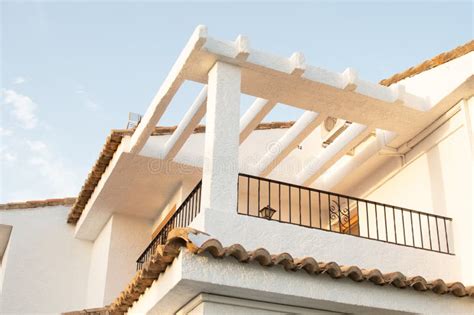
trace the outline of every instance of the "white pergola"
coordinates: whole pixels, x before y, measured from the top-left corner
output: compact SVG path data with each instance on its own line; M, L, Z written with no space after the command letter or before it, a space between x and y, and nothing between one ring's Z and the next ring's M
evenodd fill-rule
M306 64L303 53L295 52L289 59L250 48L249 39L239 34L234 42L218 40L207 36L207 27L198 26L154 98L130 142L129 152L138 155L176 93L185 80L195 81L206 85L193 103L158 156L163 160L172 160L180 150L199 122L207 114L203 173L204 191L208 194L215 189L219 191L226 187L234 196L239 162L238 157L239 147L277 103L283 103L305 110L299 119L277 142L279 150L268 151L251 169L254 175L267 176L313 131L328 117L335 117L353 122L347 129L292 177L292 183L310 185L330 170L332 187L349 172L355 169L368 158L387 148L393 150L409 140L436 119L438 112L430 110L435 106L429 99L408 93L400 83L388 87L366 81L358 77L357 72L350 68L339 74ZM374 132L376 136L370 138L368 144L349 160L334 167L342 157ZM258 98L241 118L239 110L241 92Z
M129 153L139 154L176 93L185 80L192 80L207 85L201 91L160 153L160 158L170 160L174 158L198 124L206 114L205 161L203 169L204 191L227 187L235 191L238 169L238 148L279 101L306 111L277 143L280 149L267 152L253 168L254 175L267 176L314 130L328 117L335 117L354 122L336 140L310 161L292 180L296 184L310 185L333 166L344 155L377 130L377 136L369 139L370 143L364 150L331 175L336 178L343 178L346 172L354 169L363 161L359 156L372 156L389 144L396 147L409 139L425 126L428 116L427 112L433 105L428 100L406 92L402 86L396 84L388 87L362 80L353 69L348 68L341 74L306 64L302 53L296 52L289 58L277 56L251 48L247 38L239 35L234 42L218 40L207 36L206 26L198 26L154 98L130 142ZM239 109L241 92L258 97L244 115L240 118Z
M421 93L412 94L413 87L403 81L387 87L360 79L352 68L341 73L333 72L306 64L302 53L295 52L288 58L252 49L247 38L240 35L233 41L223 41L208 37L206 26L198 26L194 32L161 86L131 138L123 141L109 168L87 206L76 228L86 239L95 236L105 220L114 212L126 212L149 211L142 215L151 219L157 212L144 209L158 206L156 196L150 198L149 191L154 191L156 183L162 193L169 194L179 182L184 180L184 175L161 174L157 177L149 173L145 165L152 160L162 163L187 164L181 157L186 143L201 120L206 116L206 131L204 137L204 155L188 163L192 168L202 170L203 187L201 208L235 211L238 174L240 170L258 176L267 177L279 171L297 147L315 131L327 117L335 117L352 123L326 147L318 150L296 171L290 173L284 179L291 183L329 189L345 182L348 174L364 168L369 159L378 159L379 154L400 155L408 151L414 138L429 132L428 127L435 124L458 100L473 92L473 73L461 63L453 70L457 76L440 83L440 75L422 78ZM303 113L290 129L280 131L281 137L275 141L276 150L269 150L255 155L258 160L244 163L239 158L239 148L248 151L250 141L245 142L263 119L279 103L301 109ZM176 94L185 81L193 81L205 85L173 133L163 145L150 137ZM242 92L257 98L240 118L240 101ZM142 174L134 174L130 167L141 165ZM134 200L128 200L131 189ZM241 150L242 157L249 153Z

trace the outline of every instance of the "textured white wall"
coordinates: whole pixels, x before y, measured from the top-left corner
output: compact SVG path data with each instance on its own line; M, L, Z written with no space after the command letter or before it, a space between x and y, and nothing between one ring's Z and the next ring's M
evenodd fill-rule
M114 215L104 227L94 243L74 238L74 227L66 223L69 207L59 206L33 209L0 211L0 223L14 226L12 232L8 248L8 259L3 259L2 270L4 275L0 301L0 314L14 313L18 314L33 313L56 313L93 307L101 307L111 302L126 286L135 274L135 261L151 240L151 225L149 221L130 216Z
M112 234L109 251L105 296L103 305L111 303L130 282L136 272L136 261L139 256L151 241L151 222L143 219L131 216L114 214L113 218L112 229Z
M113 301L126 286L134 276L136 269L135 261L151 240L151 226L150 221L130 216L114 214L109 220L94 243L94 246L91 258L91 267L89 275L87 307L91 308L104 306Z
M74 228L66 223L68 207L59 206L53 207L19 210L0 211L0 223L13 226L8 252L8 259L5 264L3 290L2 289L0 312L2 314L14 313L18 314L37 313L56 313L83 308L86 301L86 293L89 265L89 258L92 247L91 242L76 240L73 235Z
M427 150L415 160L403 168L395 175L374 191L368 195L367 199L385 202L453 218L451 247L454 243L454 252L460 263L452 267L459 268L461 272L457 280L461 280L469 284L474 282L474 276L472 256L474 250L473 215L474 207L472 203L472 196L474 189L472 182L472 162L469 154L470 150L466 134L466 128L462 127L437 144L432 138L427 138L423 144L428 146Z
M93 244L90 261L90 268L88 276L87 297L87 307L89 308L100 307L104 305L105 290L107 275L107 269L109 258L109 251L111 239L112 227L112 217L102 230Z
M456 266L460 264L458 256L453 256L371 240L348 235L314 229L236 214L228 214L207 209L203 211L192 223L193 227L205 231L222 242L226 246L236 243L242 244L248 251L263 247L273 254L284 252L288 252L294 257L300 257L312 256L318 261L328 262L333 261L343 265L356 265L362 268L370 269L375 268L379 269L383 272L390 272L399 271L408 276L421 275L429 279L441 278L447 281L457 281L461 279L462 274ZM429 261L429 268L426 267Z

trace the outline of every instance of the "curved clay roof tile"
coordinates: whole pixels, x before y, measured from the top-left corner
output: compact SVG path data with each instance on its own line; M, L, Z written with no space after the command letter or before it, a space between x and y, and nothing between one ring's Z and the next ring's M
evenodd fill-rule
M272 266L273 264L272 258L270 254L266 249L263 248L259 248L249 253L250 257L250 261L257 261L260 265L265 266Z
M295 259L296 268L305 270L308 274L316 274L320 273L320 270L318 262L315 259L311 257L305 257L301 259Z
M296 268L293 258L290 254L286 253L280 253L282 254L274 255L272 256L272 260L275 265L281 265L283 266L285 270L289 271L290 270L295 270Z
M229 247L226 248L225 253L226 251L226 256L231 256L238 260L240 262L248 262L250 257L249 256L247 252L243 246L239 244L234 244Z

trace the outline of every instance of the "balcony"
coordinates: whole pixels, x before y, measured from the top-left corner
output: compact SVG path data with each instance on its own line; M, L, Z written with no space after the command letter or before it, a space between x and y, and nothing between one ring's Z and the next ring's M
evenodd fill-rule
M173 228L180 227L185 227L189 225L196 216L200 213L201 193L202 181L200 181L173 214L165 219L157 229L158 233L137 260L137 270L140 270L145 262L149 260L159 244L163 244L167 241L168 234Z
M451 218L404 208L311 188L244 174L239 174L238 181L238 191L237 214L247 216L316 229L398 245L446 254L453 255L450 239L452 222ZM169 231L176 227L187 227L200 212L202 182L199 182L177 210L167 219L162 223L160 231L137 260L137 269L141 269L144 263L150 259L157 246L166 242Z

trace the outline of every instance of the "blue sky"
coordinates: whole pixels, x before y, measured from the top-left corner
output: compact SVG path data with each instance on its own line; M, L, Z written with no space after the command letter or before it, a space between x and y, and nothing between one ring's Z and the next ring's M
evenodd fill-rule
M232 40L239 34L248 35L253 47L287 56L298 50L303 52L308 63L335 71L342 71L347 67L354 67L362 78L376 82L442 52L473 39L473 2L333 2L264 2L256 3L178 2L172 3L143 1L133 2L27 2L3 1L1 5L1 134L0 151L1 175L0 202L72 196L76 196L111 129L126 127L128 112L143 113L196 25L203 24L208 26L210 36ZM160 124L171 125L178 121L198 91L198 86L190 84L171 106ZM281 108L280 112L271 115L271 120L287 119L296 113ZM242 111L249 105L250 98L243 98Z

